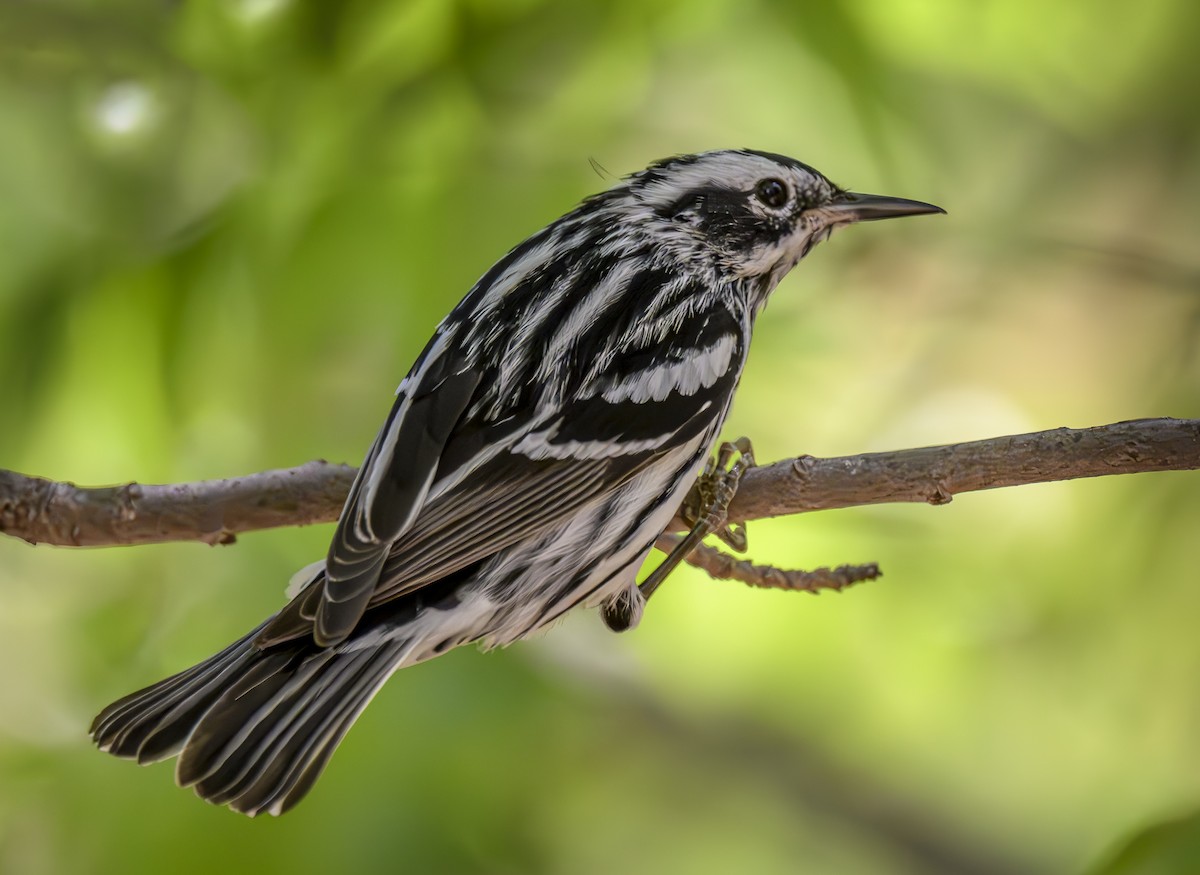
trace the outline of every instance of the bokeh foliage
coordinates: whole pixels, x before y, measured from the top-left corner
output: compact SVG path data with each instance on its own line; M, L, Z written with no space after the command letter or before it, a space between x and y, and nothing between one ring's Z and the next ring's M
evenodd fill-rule
M783 285L763 318L729 431L753 435L761 458L862 452L1155 415L1200 416L1200 137L1200 6L1190 2L873 2L309 0L7 0L0 12L0 466L85 483L196 480L325 458L357 462L387 409L390 393L440 317L501 252L607 182L588 161L618 176L666 154L745 145L797 155L851 187L940 202L950 216L852 229L821 248ZM835 598L754 592L679 572L632 635L610 636L587 614L499 655L458 652L396 677L355 728L312 797L281 821L249 822L173 788L166 765L144 771L93 752L82 730L108 700L205 656L277 606L290 573L322 552L328 528L258 533L225 550L185 545L75 552L0 543L0 872L838 872L1027 872L1188 870L1200 804L1200 595L1194 561L1200 506L1196 474L1161 474L962 496L947 508L879 507L754 524L754 558L799 566L880 560L888 577Z

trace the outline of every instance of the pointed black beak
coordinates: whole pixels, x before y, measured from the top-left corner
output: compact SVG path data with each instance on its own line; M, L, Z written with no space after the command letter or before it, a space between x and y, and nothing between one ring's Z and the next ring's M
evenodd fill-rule
M896 197L874 195L851 192L842 192L834 196L830 203L818 209L829 216L831 223L839 224L869 221L924 214L944 214L946 210L928 203Z

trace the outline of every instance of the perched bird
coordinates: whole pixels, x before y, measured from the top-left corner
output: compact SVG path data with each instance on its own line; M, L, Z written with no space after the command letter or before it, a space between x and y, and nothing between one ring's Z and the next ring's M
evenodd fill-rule
M178 755L176 780L208 800L247 814L284 812L309 790L353 722L392 673L466 643L498 647L529 635L577 605L600 605L616 629L636 625L645 600L634 576L697 475L728 413L745 361L755 318L782 277L840 225L943 211L923 202L847 192L804 163L776 154L739 149L667 158L597 194L511 250L480 279L437 329L397 391L394 405L357 475L324 560L297 575L285 608L205 662L113 703L96 718L90 732L102 750L143 763Z

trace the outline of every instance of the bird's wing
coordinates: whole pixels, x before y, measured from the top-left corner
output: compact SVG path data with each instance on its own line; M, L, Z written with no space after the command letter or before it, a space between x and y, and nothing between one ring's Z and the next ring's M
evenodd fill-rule
M433 338L409 376L401 385L391 410L356 477L341 514L326 558L320 603L312 633L318 644L327 645L343 640L354 627L371 598L384 563L396 539L413 523L436 476L444 446L454 433L481 380L481 373L463 358L443 350L441 333Z
M673 396L666 401L636 409L630 401L611 402L595 397L569 406L563 414L543 429L530 431L462 477L456 484L429 503L387 560L371 605L397 598L559 524L638 475L663 452L693 439L711 423L711 407L718 402L706 396Z
M731 364L738 338L730 333L713 342L720 358L696 378L696 362L680 358L655 366L643 355L615 360L589 390L558 407L552 415L515 414L491 423L466 416L481 381L480 372L450 361L425 374L404 389L352 488L331 546L324 581L301 592L260 635L262 645L311 633L319 645L344 641L367 608L410 593L561 522L629 480L660 453L695 437L719 415L736 385L739 368Z

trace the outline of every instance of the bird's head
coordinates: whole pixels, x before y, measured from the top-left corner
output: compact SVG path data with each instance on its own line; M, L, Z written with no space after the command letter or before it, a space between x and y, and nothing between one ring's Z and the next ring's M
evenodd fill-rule
M658 162L627 180L628 194L639 206L647 220L684 255L701 255L720 272L738 278L763 278L771 288L815 245L828 238L834 229L851 223L945 211L931 204L900 198L860 194L843 190L813 168L789 157L751 150L728 150L681 156Z

